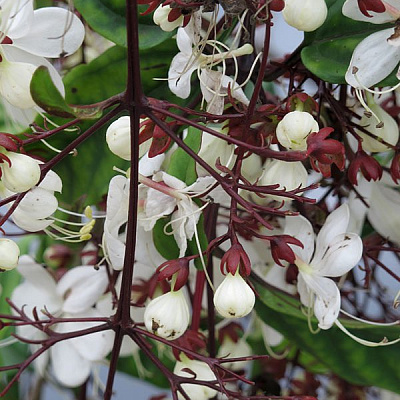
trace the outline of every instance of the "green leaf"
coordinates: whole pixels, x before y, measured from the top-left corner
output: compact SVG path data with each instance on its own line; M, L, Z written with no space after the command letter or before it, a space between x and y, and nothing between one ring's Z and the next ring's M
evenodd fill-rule
M171 157L170 163L167 171L170 175L174 176L184 182L189 186L195 182L197 178L196 167L195 160L182 149L178 148L174 152ZM197 153L200 149L201 143L201 131L193 127L189 127L187 135L184 141L193 151Z
M36 70L32 78L30 86L32 98L37 104L49 114L52 115L65 118L71 118L76 117L82 119L88 119L99 118L102 113L99 107L93 107L81 108L68 105L64 98L54 84L47 68L43 66L39 66Z
M34 101L38 105L48 113L57 116L67 118L74 118L74 113L73 111L66 102L63 97L54 84L46 67L41 66L38 67L33 75L30 86L31 94Z
M157 221L153 229L153 238L154 244L158 252L165 258L168 260L178 259L179 255L179 248L173 236L174 235L166 235L164 232L164 228L170 221L170 217L166 218L162 218Z
M309 70L320 78L328 82L342 84L346 83L345 78L345 74L349 65L355 47L365 38L371 34L386 28L394 26L389 24L374 24L356 21L342 15L342 7L345 0L331 0L328 3L329 9L327 18L325 22L320 28L313 32L305 34L305 42L306 46L301 53L301 58L304 64ZM383 86L396 84L398 81L392 73L391 76L382 82Z
M105 0L75 0L74 3L76 8L83 16L92 29L111 41L120 46L127 47L126 28L126 17L121 12L123 8L121 2L116 6L111 5L109 1ZM163 32L158 26L141 23L140 18L138 27L139 33L139 49L150 49L162 43L174 34L174 32Z
M303 351L307 352L323 365L327 367L334 373L351 383L359 385L376 386L400 393L400 370L398 366L398 356L400 349L400 343L386 347L379 347L373 348L364 346L354 341L335 326L328 330L322 330L315 334L311 333L307 324L307 318L302 312L298 300L280 291L262 283L260 279L256 277L253 281L260 296L256 303L256 311L262 320L280 332ZM385 327L369 325L351 320L340 320L354 335L370 341L380 342L386 337L390 340L400 337L400 326L393 326ZM313 328L317 325L316 319L312 318Z

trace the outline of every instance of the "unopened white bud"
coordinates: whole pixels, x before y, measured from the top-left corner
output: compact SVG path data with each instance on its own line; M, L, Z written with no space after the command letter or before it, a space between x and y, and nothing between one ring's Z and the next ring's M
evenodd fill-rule
M186 330L189 324L190 318L189 309L184 295L182 289L177 291L172 291L154 299L147 305L144 314L144 322L147 330L159 336L169 340L174 340L181 336Z
M241 276L238 269L234 276L228 272L228 273L223 281L217 289L214 295L214 304L219 314L226 318L240 318L245 316L251 312L255 303L255 296L253 291Z
M307 171L301 162L288 162L280 160L267 160L263 168L264 172L258 182L258 186L263 186L279 184L278 189L283 190L290 191L300 187L305 187L307 183L308 175ZM280 196L271 195L267 195L263 198L254 195L252 198L259 204L262 204L272 199L278 201L292 201L289 198Z
M159 25L162 30L165 31L169 32L182 25L183 19L184 19L183 15L182 15L175 20L174 21L170 21L168 20L168 16L172 8L168 5L165 6L161 5L154 11L153 18L153 20L155 24Z
M11 152L5 152L5 154L9 159L11 163L11 167L6 160L1 165L2 174L1 179L5 187L9 190L16 193L21 193L27 191L36 185L39 181L41 173L38 161L27 155Z
M368 105L371 111L380 120L380 124L374 116L369 115L369 118L365 113L359 123L359 125L363 127L368 131L389 144L396 145L399 138L399 129L397 124L393 117L392 117L380 106L374 102L372 95L367 94ZM389 147L377 140L369 136L365 133L359 130L355 130L363 140L362 143L363 150L371 152L384 152L389 150Z
M293 27L301 31L310 32L315 30L321 26L325 22L328 11L325 0L285 0L285 6L282 12L284 18L287 23Z
M111 152L125 160L131 160L131 151L130 128L130 116L123 116L118 119L111 124L108 128L106 132L106 141L108 145Z
M30 85L33 74L37 68L37 67L31 64L18 62L8 62L3 58L0 64L0 93L9 103L18 108L23 109L28 109L33 107L37 104L33 100L30 91Z
M181 361L177 362L174 369L174 374L180 376L194 378L195 373L195 380L210 381L216 381L217 379L214 373L206 363L198 360L190 360L185 354L181 353L180 356ZM196 384L186 384L186 383L181 386L191 400L207 400L214 397L217 393L217 391L209 387ZM179 392L177 397L180 399L185 399Z
M319 127L317 122L309 113L301 111L294 111L285 115L283 119L277 124L276 133L277 139L281 145L288 149L297 150L307 150L307 144L306 140L310 133L319 131Z
M235 342L227 336L223 341L218 351L218 357L231 358L237 358L249 356L252 354L251 348L245 340L241 339ZM243 370L250 361L239 361L237 362L233 362L223 363L223 366L234 371Z
M20 251L18 246L13 240L2 238L4 239L0 239L0 270L7 270L5 271L11 270L17 267L19 255L20 255Z

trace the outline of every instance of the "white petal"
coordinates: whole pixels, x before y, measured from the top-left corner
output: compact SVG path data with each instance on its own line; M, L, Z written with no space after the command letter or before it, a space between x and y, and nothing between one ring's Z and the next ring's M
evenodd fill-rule
M310 290L315 293L316 297L314 305L314 313L319 322L318 326L322 329L329 329L338 317L341 302L339 290L336 285L331 279L302 273L304 280Z
M360 237L353 233L345 233L339 235L332 240L318 264L313 263L316 273L322 276L334 277L338 277L343 275L353 268L359 261L362 255L363 247L362 241Z
M178 53L172 60L168 74L168 84L171 91L173 93L180 98L185 99L189 97L191 89L191 77L193 73L199 66L199 59L191 60L190 57L183 53Z
M316 247L315 254L313 258L313 263L318 263L326 251L328 247L337 236L346 232L350 217L350 212L347 204L343 204L329 215L326 220L317 237L316 242Z
M310 307L312 304L313 297L314 297L310 291L310 289L305 281L303 277L303 274L299 273L297 280L297 288L300 298L301 303L306 307Z
M156 172L160 170L162 164L165 159L165 154L160 154L154 157L150 158L148 157L148 153L147 153L140 159L139 164L139 173L143 175L144 176L150 176L154 174Z
M262 329L262 334L264 342L267 345L271 347L272 346L273 347L278 345L283 341L284 337L282 334L270 326L266 324L263 323L261 327Z
M91 362L82 357L71 342L71 340L65 340L57 343L50 348L51 356L51 362L53 371L56 378L62 385L69 387L76 387L81 385L86 381L90 374L91 370ZM57 327L57 332L66 332L64 324L59 324Z
M33 17L34 13L33 8L33 0L20 1L11 0L7 1L3 1L1 5L2 9L2 16L0 25L0 29L2 32L6 32L7 36L14 40L29 33L33 22Z
M65 93L65 89L60 75L52 64L44 58L33 54L28 51L23 50L13 45L3 45L2 50L6 56L7 60L14 62L19 62L31 64L37 67L40 66L44 66L48 69L53 82L59 91L64 97Z
M176 37L178 49L189 59L192 54L192 44L193 42L191 37L185 28L179 28L177 32L177 36Z
M49 170L42 181L41 182L38 186L39 188L44 189L48 191L53 191L60 192L61 194L62 188L62 181L58 174L51 170Z
M90 266L80 266L69 270L60 280L57 285L57 293L61 296L66 296L63 306L63 311L70 313L79 313L89 309L103 294L108 284L108 278L105 267L101 267L97 270Z
M374 86L388 76L396 67L400 60L400 49L389 44L387 40L393 33L393 28L389 28L372 34L360 42L355 49L348 69L345 77L348 84L358 89L363 86L368 87ZM357 80L353 73L354 66L357 68Z
M285 225L284 234L290 235L297 239L301 241L304 247L303 250L300 246L290 245L290 246L298 257L302 259L305 263L309 263L310 260L314 251L314 235L313 228L311 224L304 216L298 215L299 216L285 217Z
M83 24L76 15L69 11L59 7L48 7L39 9L34 11L34 16L32 28L28 35L15 39L13 45L36 55L49 58L57 58L74 53L81 45L85 35Z
M46 218L53 214L57 210L58 202L55 196L50 192L40 187L36 187L29 191L25 196L21 202L18 206L18 209L22 212L28 214L31 218L40 219Z
M368 17L363 14L360 10L358 4L358 0L347 0L343 6L342 11L345 16L353 19L359 21L367 22L375 24L380 24L388 22L394 22L395 18L387 11L382 13L376 13L372 11L367 11L373 17ZM398 7L398 0L386 0L388 3Z
M368 219L377 232L385 238L388 238L397 244L400 244L400 216L399 212L400 202L400 193L395 189L390 188L383 184L376 184L374 183L370 186L372 187L371 196L369 201L370 205L368 212Z
M113 346L114 332L110 330L104 330L106 331L97 332L92 334L86 335L71 339L70 341L81 356L85 359L91 361L99 361L106 357L111 351ZM63 332L69 332L76 331L90 328L104 324L100 322L69 322L67 323L63 323ZM91 318L102 317L102 315L93 309L88 309L85 313L69 315L67 314L63 317L86 318Z
M17 206L17 208L14 212L11 217L15 224L22 229L29 232L37 232L42 230L46 228L53 223L53 220L43 219L37 219L30 216L29 213L19 210Z

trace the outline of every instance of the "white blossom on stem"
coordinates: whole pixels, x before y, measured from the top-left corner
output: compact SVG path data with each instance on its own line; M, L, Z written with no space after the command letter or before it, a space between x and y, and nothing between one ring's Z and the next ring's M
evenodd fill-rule
M295 263L299 271L297 286L301 302L307 307L313 308L315 315L319 322L318 326L322 329L328 329L334 324L338 317L341 301L339 289L334 281L328 278L342 276L355 266L361 258L363 247L360 237L356 234L347 232L350 216L348 204L344 204L329 215L315 240L312 224L303 216L286 217L286 224L284 233L299 239L305 248L293 247L296 256Z

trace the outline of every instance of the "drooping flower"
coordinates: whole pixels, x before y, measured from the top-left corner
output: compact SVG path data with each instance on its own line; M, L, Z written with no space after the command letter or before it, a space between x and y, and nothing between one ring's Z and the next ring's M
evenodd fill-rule
M292 111L285 115L283 119L277 124L276 133L277 139L280 144L288 149L297 150L307 150L307 137L313 132L319 132L319 127L317 121L313 118L311 114L303 111Z
M282 14L286 22L291 26L301 31L308 32L314 31L324 23L326 19L328 11L325 0L307 0L299 2L298 0L285 0L285 5Z
M11 270L17 267L18 263L18 259L20 254L20 251L18 246L15 242L10 239L4 238L0 238L0 271L6 271Z
M353 53L345 78L348 84L358 89L368 88L376 85L389 75L399 63L400 59L398 28L394 27L381 30L370 35L358 44ZM400 3L398 0L386 1L383 3L385 8L384 12L379 12L370 11L368 16L360 10L357 0L346 0L343 6L342 11L344 15L355 20L367 22L375 24L384 24L390 22L396 22L400 16Z
M182 289L176 291L173 290L152 300L146 307L144 315L144 322L147 330L159 336L169 340L174 340L183 335L189 325L190 317L189 309Z
M223 281L217 289L214 295L214 304L219 314L226 318L240 318L245 316L251 312L255 303L255 296L253 291L240 274L238 268L235 274L228 273Z
M315 315L319 322L318 326L322 329L329 329L335 322L338 316L341 302L339 289L330 277L338 277L343 275L353 268L361 258L363 247L360 237L356 234L347 232L350 216L348 204L344 204L329 215L315 240L312 224L303 216L286 217L285 233L299 239L303 244L304 248L292 248L296 255L294 263L299 269L297 286L301 302L307 307L313 308Z

